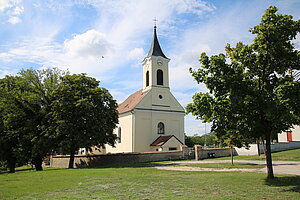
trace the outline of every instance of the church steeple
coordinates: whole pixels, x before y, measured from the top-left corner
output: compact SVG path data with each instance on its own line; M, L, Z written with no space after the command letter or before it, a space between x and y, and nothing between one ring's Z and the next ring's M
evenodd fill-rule
M152 43L149 51L147 57L156 56L160 56L164 58L168 59L164 54L159 44L156 31L156 25L154 25L154 35Z
M168 89L169 91L169 81L168 64L170 60L170 59L165 56L159 44L156 31L156 24L154 27L154 35L152 43L148 54L146 58L142 61L143 69L143 91L145 91L153 88Z

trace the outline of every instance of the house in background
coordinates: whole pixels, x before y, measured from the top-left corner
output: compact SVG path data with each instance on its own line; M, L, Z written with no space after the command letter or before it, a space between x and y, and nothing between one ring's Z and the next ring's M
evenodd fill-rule
M142 62L143 70L143 88L140 90L132 94L122 103L118 105L119 119L119 124L115 131L118 137L115 147L105 145L106 153L135 152L163 151L176 150L180 150L180 146L184 144L185 135L184 134L184 119L185 113L184 109L172 94L170 91L169 82L169 69L168 64L170 59L165 56L159 44L156 31L156 26L154 26L154 37L148 54Z
M289 130L285 132L283 132L279 134L278 135L278 142L287 142L300 141L300 126L298 125L295 126Z

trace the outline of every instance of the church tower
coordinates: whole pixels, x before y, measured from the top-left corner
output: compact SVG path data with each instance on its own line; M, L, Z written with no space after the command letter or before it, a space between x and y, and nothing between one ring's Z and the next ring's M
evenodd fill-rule
M130 95L127 99L118 106L119 122L115 132L119 139L115 146L116 147L106 146L106 151L111 153L126 152L138 152L161 151L179 150L184 143L184 117L185 113L184 109L172 94L169 87L169 63L170 59L166 57L162 50L158 41L156 26L154 26L154 33L151 46L147 56L142 62L143 70L143 88Z
M165 88L169 89L169 77L168 64L170 60L170 59L165 56L159 44L157 36L156 25L154 27L154 34L152 43L150 49L146 58L142 61L143 71L143 92L155 87L160 88Z

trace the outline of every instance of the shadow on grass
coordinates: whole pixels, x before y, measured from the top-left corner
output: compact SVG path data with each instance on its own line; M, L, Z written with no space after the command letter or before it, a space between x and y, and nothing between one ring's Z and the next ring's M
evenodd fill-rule
M273 179L266 179L266 185L273 186L289 186L291 187L287 189L283 189L282 191L287 192L295 192L300 193L300 176L289 176L287 177L277 177Z
M178 164L172 163L154 162L147 162L145 163L133 163L115 164L105 164L100 166L96 166L82 167L84 168L94 168L92 169L99 168L146 168L150 167L165 166L174 166ZM81 168L80 166L76 166L79 168Z
M5 174L14 174L20 172L24 172L28 171L33 172L42 172L40 171L36 171L35 168L26 168L20 169L16 168L15 173L11 173L7 170L2 170L0 171L0 175ZM41 171L48 171L57 170L61 170L65 168L55 168L43 167L43 170Z
M174 166L179 164L171 163L168 161L164 162L164 161L161 162L155 162L135 163L131 163L111 164L104 164L99 166L87 165L86 163L76 164L76 168L68 169L70 168L57 168L43 167L43 171L63 170L85 169L95 169L114 168L145 168L161 166ZM23 168L21 169L16 169L15 173L27 171L36 172L39 172L34 169L35 168ZM9 173L9 171L7 170L2 170L0 171L0 175L3 174L12 174L14 173Z
M34 168L22 168L20 169L16 168L15 171L15 173L25 171L34 171ZM0 172L0 174L12 174L8 171L10 170L3 170L3 168Z

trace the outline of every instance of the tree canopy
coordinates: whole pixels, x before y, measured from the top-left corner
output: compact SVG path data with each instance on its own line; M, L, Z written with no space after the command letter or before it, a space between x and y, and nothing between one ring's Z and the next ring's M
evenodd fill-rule
M295 48L292 40L295 39L300 30L300 21L294 21L292 16L279 14L276 7L270 6L265 12L261 20L261 23L250 30L251 33L256 35L252 44L246 45L239 41L234 48L228 44L225 49L227 55L221 54L209 57L204 53L201 54L200 63L203 65L197 70L189 69L197 83L204 83L207 87L210 93L196 93L193 97L193 102L187 106L187 111L201 119L208 122L212 122L212 129L219 138L231 138L235 145L245 144L253 138L263 138L266 142L268 174L268 178L273 178L272 162L270 144L272 135L278 134L299 123L300 84L289 72L295 72L300 69L300 53Z
M21 71L15 76L10 76L0 79L0 160L6 162L11 172L14 172L16 165L21 165L29 162L33 164L37 170L42 170L42 163L44 158L48 156L53 152L74 153L81 147L102 146L107 143L113 145L116 137L112 132L118 120L115 101L106 89L99 87L99 81L93 78L82 75L69 75L67 72L55 69L36 70L30 69Z
M116 136L113 131L118 121L117 104L108 91L104 88L99 88L99 81L84 74L73 75L67 75L62 78L62 80L54 94L55 98L51 105L52 108L50 114L54 122L49 128L55 131L57 135L61 138L60 146L63 153L69 153L70 157L69 168L73 168L74 162L74 153L80 148L89 148L92 146L96 146L100 147L106 144L115 145Z
M194 147L194 145L200 145L204 146L207 145L205 146L215 145L216 143L216 139L214 134L212 133L207 133L209 134L205 134L200 136L195 135L193 136L186 136L185 139L185 145L187 145L189 147Z
M0 104L2 123L3 125L0 140L3 144L3 148L1 149L1 153L8 162L10 170L13 173L16 162L22 164L29 161L34 164L37 170L42 170L42 161L50 152L54 147L53 137L49 133L44 130L47 125L46 115L50 105L53 92L57 86L60 78L64 72L57 69L34 70L29 69L27 70L23 70L16 76L7 76L0 80L0 88L1 92L0 99Z

